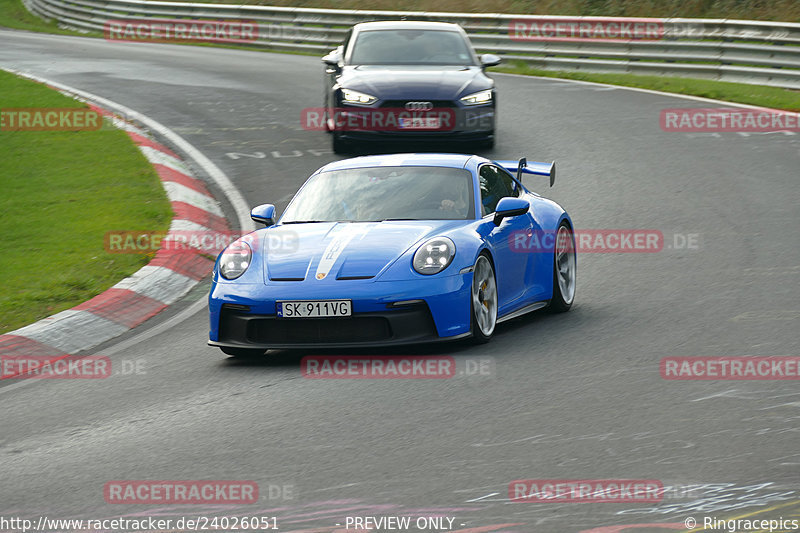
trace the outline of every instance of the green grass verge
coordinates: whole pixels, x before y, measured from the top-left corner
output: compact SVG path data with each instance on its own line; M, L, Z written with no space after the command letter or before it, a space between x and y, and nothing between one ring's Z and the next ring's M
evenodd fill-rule
M107 253L104 248L104 235L111 230L141 230L166 231L173 214L156 172L123 131L108 127L95 131L0 132L0 181L3 193L0 197L0 269L4 278L0 301L0 334L76 305L98 294L134 272L149 261L149 256ZM84 105L45 86L0 71L0 110L12 108L76 108Z
M57 34L72 35L84 35L78 32L59 28L55 21L46 21L28 11L20 0L0 0L0 27Z
M570 79L641 88L702 97L785 110L800 111L800 91L767 86L675 77L647 76L627 74L609 74L543 70L530 67L518 61L506 65L492 68L492 71L526 75Z

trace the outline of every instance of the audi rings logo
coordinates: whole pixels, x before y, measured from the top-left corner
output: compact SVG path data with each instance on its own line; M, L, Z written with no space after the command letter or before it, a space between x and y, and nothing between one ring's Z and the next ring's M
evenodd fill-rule
M404 106L406 110L413 111L427 111L433 109L433 103L429 101L413 101L407 102Z

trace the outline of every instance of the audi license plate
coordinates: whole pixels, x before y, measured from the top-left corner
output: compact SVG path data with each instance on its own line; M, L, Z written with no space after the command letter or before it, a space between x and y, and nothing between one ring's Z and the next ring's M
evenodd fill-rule
M400 129L439 129L441 126L441 122L440 117L401 117L399 120L399 125Z
M323 301L277 301L277 316L280 318L297 318L344 317L352 315L352 304L351 300L327 300Z

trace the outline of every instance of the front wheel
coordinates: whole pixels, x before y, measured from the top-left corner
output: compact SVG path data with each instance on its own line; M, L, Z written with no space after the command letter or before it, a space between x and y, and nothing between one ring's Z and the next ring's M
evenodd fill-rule
M324 131L327 133L332 133L331 122L331 121L327 107L325 108L324 117Z
M550 308L553 312L565 312L570 309L574 300L576 285L576 255L574 237L573 233L566 222L562 222L557 233L554 254L553 283L553 295Z
M481 344L489 341L495 329L497 318L498 301L496 280L492 264L486 255L481 254L477 259L473 269L473 277L471 289L471 331L474 342Z
M496 144L496 135L497 135L495 131L492 131L489 137L481 143L482 148L490 150L494 149Z
M350 144L342 139L340 134L339 134L334 131L332 134L332 149L335 154L346 154L350 152Z

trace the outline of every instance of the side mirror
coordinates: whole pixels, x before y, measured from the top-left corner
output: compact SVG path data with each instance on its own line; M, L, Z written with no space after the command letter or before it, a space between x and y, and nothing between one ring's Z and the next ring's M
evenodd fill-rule
M509 197L503 197L497 204L494 217L494 225L499 226L504 218L523 215L529 211L530 207L529 202L521 198Z
M479 59L483 68L495 66L501 63L501 57L494 54L482 54Z
M339 63L341 59L341 52L340 48L336 48L330 52L322 58L322 62L331 67L338 67Z
M275 206L272 204L262 204L252 209L250 213L251 219L257 223L263 224L266 226L270 226L274 225Z

